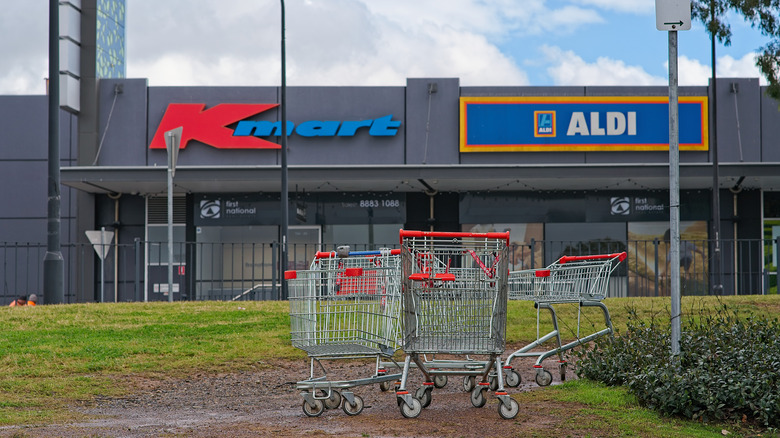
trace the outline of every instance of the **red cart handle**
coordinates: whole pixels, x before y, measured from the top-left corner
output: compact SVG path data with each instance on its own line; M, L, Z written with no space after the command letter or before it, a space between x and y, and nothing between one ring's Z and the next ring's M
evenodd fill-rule
M382 252L381 250L356 252L355 254L358 256L364 256L368 257L381 256L386 254L393 255L399 255L402 251L399 249L393 249L388 252ZM323 259L334 258L338 257L337 251L324 252L326 251L317 251L315 254L315 259Z
M577 256L563 256L559 259L559 263L564 264L568 262L584 261L601 260L609 259L618 258L620 262L624 261L627 257L627 253L625 251L620 253L606 254L599 255Z
M403 243L403 239L406 237L412 238L427 237L454 238L478 238L501 239L505 240L508 246L509 243L510 232L471 233L463 232L446 232L424 231L406 230L400 229L400 243Z

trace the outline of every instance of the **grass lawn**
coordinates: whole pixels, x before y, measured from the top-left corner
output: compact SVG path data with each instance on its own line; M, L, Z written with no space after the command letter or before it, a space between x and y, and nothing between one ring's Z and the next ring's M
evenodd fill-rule
M290 345L289 303L274 301L247 302L208 302L72 304L0 309L0 425L52 422L72 420L72 414L63 407L99 396L118 396L130 391L122 382L121 376L182 377L197 371L211 373L248 369L262 360L277 359L305 360L306 354ZM708 436L727 428L735 437L745 432L723 425L706 425L661 417L643 408L622 388L607 388L591 382L575 381L560 386L515 395L522 405L538 399L564 406L575 403L571 420L572 428L596 436L635 431L637 436ZM780 314L780 296L684 297L683 313L698 314L700 308L714 308L723 304L742 313ZM625 330L629 309L643 320L669 321L669 298L605 299L618 334ZM507 344L529 343L536 338L536 313L531 302L510 301L507 322ZM564 340L573 340L576 335L577 305L556 306ZM583 335L589 330L603 328L604 321L600 309L584 309L581 316ZM542 335L551 329L549 314L541 313Z

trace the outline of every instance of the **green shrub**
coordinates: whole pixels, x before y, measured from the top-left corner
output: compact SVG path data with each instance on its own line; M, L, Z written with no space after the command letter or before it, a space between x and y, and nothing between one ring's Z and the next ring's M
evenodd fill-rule
M646 406L668 415L677 415L692 419L719 420L749 418L766 427L775 428L780 427L780 325L776 319L752 316L741 317L722 306L710 314L701 309L697 315L689 315L682 325L679 357L671 357L670 328L654 321L644 322L629 317L626 333L613 338L605 337L596 341L591 349L585 349L574 352L579 358L576 372L579 377L603 382L610 385L625 385Z

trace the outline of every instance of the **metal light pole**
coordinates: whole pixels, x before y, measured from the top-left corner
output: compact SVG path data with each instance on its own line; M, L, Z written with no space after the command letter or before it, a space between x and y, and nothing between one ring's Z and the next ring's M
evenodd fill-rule
M712 97L711 112L712 122L710 134L710 146L712 150L713 173L712 194L713 235L714 239L713 263L712 265L714 272L712 290L713 294L720 295L723 289L720 237L720 208L719 185L719 168L717 138L717 97L716 74L716 38L714 25L715 21L715 0L710 0L711 24L711 45Z
M690 0L656 0L656 29L668 32L669 80L669 156L670 178L670 247L669 254L671 273L671 353L674 358L680 355L681 320L680 263L680 246L679 217L680 208L679 181L679 120L678 97L678 30L691 30L691 7Z
M670 188L670 232L671 286L671 352L673 356L679 355L680 351L679 345L681 330L680 318L681 314L680 279L680 246L679 217L680 204L679 191L679 124L678 101L677 31L668 31L669 47L669 130Z
M168 201L167 205L168 221L168 293L168 301L172 303L173 301L173 180L179 148L181 136L183 128L179 127L165 132L165 138L168 162L167 175L167 183Z
M289 214L288 203L287 134L286 95L286 58L285 35L285 9L284 0L280 0L281 6L281 124L282 128L281 147L281 228L281 273L288 269L288 254L287 243ZM284 280L284 275L281 275L281 299L284 300L288 299L288 293L287 284Z
M64 262L61 251L60 240L61 218L60 167L59 134L59 95L60 91L59 82L59 0L49 0L49 62L48 119L48 163L47 216L47 249L43 262L44 279L43 286L43 303L58 304L64 303Z

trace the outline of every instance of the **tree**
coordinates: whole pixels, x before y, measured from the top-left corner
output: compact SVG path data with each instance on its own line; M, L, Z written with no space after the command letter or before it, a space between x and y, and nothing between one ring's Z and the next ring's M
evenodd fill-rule
M705 25L710 35L714 34L718 41L727 46L731 44L731 31L730 26L726 19L726 15L730 10L740 14L750 23L753 28L757 28L762 34L771 38L768 44L758 49L759 53L756 64L768 82L767 94L780 101L780 0L692 0L692 17Z

